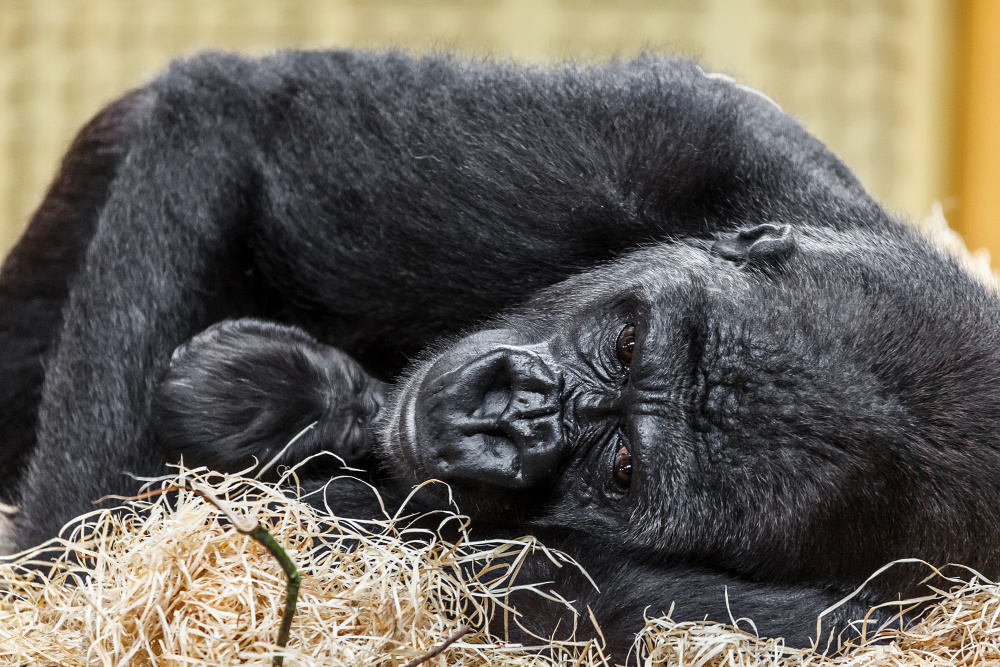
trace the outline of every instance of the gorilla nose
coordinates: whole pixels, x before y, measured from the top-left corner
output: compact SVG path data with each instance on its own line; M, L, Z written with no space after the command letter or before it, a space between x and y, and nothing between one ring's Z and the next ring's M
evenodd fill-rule
M473 482L501 488L524 488L536 485L554 471L562 454L563 442L561 423L561 377L539 354L529 348L501 347L484 354L479 352L456 368L428 378L421 392L426 400L418 413L423 415L428 437L422 454L423 462L429 473L451 482Z

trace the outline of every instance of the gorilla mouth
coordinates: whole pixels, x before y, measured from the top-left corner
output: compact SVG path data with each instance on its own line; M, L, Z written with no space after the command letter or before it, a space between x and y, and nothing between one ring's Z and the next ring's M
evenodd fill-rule
M421 462L420 447L416 422L416 403L420 388L429 369L433 365L433 361L423 364L405 380L396 398L388 424L384 452L399 473L404 473L418 481L426 480L429 476Z
M398 428L398 441L400 454L413 473L422 473L422 477L427 475L420 464L419 445L416 423L416 412L415 407L417 392L413 391L404 393L401 402L401 416Z

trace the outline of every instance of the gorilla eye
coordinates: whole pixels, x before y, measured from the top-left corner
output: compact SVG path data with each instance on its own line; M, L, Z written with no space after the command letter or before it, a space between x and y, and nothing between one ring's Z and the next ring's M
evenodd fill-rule
M619 360L627 368L631 365L636 341L636 327L632 323L624 327L619 334L616 345L616 352Z
M630 452L625 444L621 443L615 457L613 467L614 477L617 484L623 489L627 489L630 485L632 474L632 457Z

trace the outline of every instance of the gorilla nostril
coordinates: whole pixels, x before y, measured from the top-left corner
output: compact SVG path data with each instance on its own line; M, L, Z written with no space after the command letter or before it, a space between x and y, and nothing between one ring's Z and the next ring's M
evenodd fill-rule
M500 428L494 428L492 429L487 429L482 432L482 436L487 448L491 453L495 453L498 448L512 442L512 437Z
M512 384L510 374L506 364L502 363L496 365L489 376L477 405L470 416L482 418L496 418L506 410L512 398Z
M500 430L486 430L481 435L483 446L486 451L489 455L495 456L500 453L502 448L510 444L510 438Z

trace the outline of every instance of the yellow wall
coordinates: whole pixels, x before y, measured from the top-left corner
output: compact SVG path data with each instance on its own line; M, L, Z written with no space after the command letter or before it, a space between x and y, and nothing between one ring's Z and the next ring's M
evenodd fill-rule
M994 268L1000 255L1000 3L996 0L967 0L960 23L959 40L964 66L961 88L961 100L956 125L958 141L956 208L952 217L956 228L965 238L970 248L987 247L992 253Z
M598 59L648 48L698 55L708 68L728 71L768 93L832 146L887 205L915 216L923 215L932 201L950 195L950 101L953 3L943 0L541 0L0 0L0 254L6 251L36 205L74 131L104 103L148 78L172 57L209 47L265 52L280 47L381 46L393 44L416 50L432 48L540 62L580 57Z

